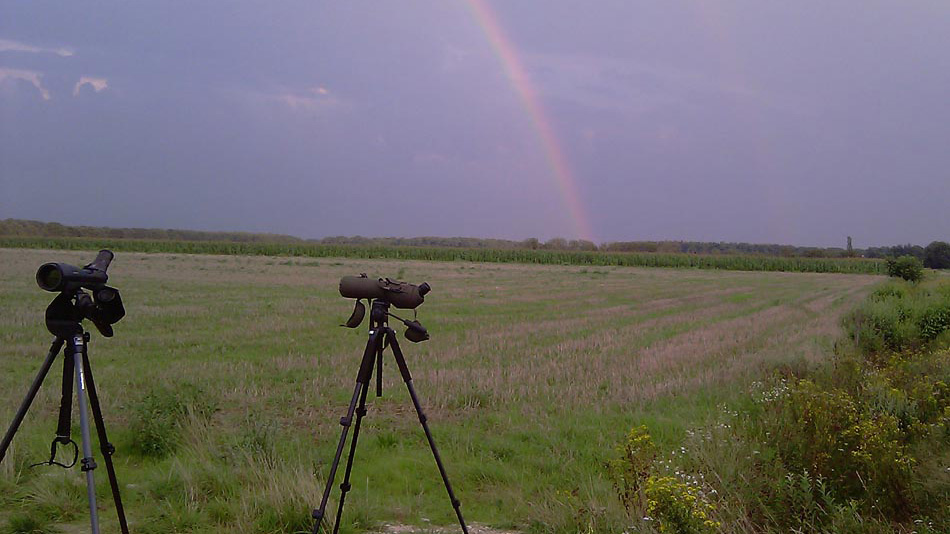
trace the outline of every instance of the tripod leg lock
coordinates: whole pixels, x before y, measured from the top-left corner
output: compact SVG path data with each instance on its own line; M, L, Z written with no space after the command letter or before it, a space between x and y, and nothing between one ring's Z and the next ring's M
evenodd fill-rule
M340 422L341 426L348 427L349 427L351 423L351 419L349 417L343 416L345 417L341 417Z
M460 508L461 504L459 500L458 499L454 499L453 498L452 503L453 506L456 510Z
M110 443L105 443L101 448L104 455L111 456L116 452L116 449L114 445Z
M89 458L84 458L80 460L81 466L81 471L83 472L95 470L97 468L97 464L92 457L87 457Z
M350 483L346 482L347 483L342 483L340 486L341 492L346 493L350 491L351 487Z
M358 408L356 412L359 417L363 417L366 416L367 412L367 408L365 406L363 407Z
M312 513L312 518L316 520L319 523L322 519L324 516L324 511L320 509L314 509Z

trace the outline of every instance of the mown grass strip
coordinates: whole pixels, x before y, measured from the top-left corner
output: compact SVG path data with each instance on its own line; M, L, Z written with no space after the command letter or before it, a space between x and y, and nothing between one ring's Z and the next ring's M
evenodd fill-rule
M519 249L510 250L430 247L398 247L280 243L242 243L86 238L0 237L0 247L72 250L93 250L104 248L122 252L317 257L331 257L436 261L459 261L536 264L680 268L758 271L868 274L885 274L886 266L882 260L859 258L820 258L644 253L613 253L590 251L566 251Z

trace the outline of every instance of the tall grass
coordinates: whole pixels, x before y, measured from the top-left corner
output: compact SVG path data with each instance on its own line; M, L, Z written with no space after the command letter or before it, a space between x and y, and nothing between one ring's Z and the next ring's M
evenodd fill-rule
M926 286L892 281L873 292L866 302L845 317L845 326L854 343L842 342L824 365L807 370L785 370L771 380L754 386L747 402L738 411L726 410L711 423L687 432L681 446L666 455L654 446L647 427L635 427L606 464L619 496L635 522L648 531L658 526L661 532L950 532L950 468L950 316L950 284L933 281ZM659 481L665 481L665 494L654 490Z
M755 271L867 274L885 274L887 265L881 260L857 258L816 258L727 255L715 255L542 250L522 249L495 249L334 245L306 243L241 243L87 238L0 237L0 248L22 248L76 250L93 250L104 248L124 252L315 257L328 257L438 261L460 261L504 263L680 268Z

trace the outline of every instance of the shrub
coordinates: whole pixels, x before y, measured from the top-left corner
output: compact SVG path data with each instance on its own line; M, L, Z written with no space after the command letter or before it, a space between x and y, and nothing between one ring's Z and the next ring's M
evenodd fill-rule
M697 487L670 476L660 477L652 476L647 479L645 486L645 494L648 502L647 509L650 518L658 522L660 531L679 534L699 534L716 532L721 523L710 518L715 508L705 497Z
M918 283L923 277L923 266L920 260L913 256L906 255L895 259L887 259L887 272L889 276L901 278L914 283Z
M921 339L925 341L930 341L935 339L945 331L950 330L950 299L946 302L941 302L924 310L917 323Z
M873 291L869 297L869 300L877 302L885 301L891 299L903 299L907 294L907 288L900 282L886 284Z
M886 508L889 513L905 513L911 481L913 461L905 451L897 417L868 410L846 392L835 388L827 389L809 380L800 380L789 385L786 394L765 401L754 422L759 434L777 450L779 460L787 471L793 473L810 473L827 482L839 499L862 499L869 496L879 510Z
M950 331L950 284L932 284L910 285L903 282L895 282L883 286L872 293L867 301L845 318L845 327L862 352L872 358L886 350L893 351L912 350L932 343L944 333Z

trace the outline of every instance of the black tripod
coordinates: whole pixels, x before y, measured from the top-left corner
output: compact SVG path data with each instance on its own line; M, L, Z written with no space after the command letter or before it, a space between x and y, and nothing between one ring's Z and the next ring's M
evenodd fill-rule
M388 326L390 302L376 298L372 303L369 336L362 359L354 391L346 414L340 421L343 429L319 508L313 511L315 522L313 532L318 534L326 511L326 507L342 454L349 428L353 424L353 436L350 445L343 481L340 487L341 492L333 529L334 534L338 532L346 495L351 488L350 477L362 418L366 415L366 400L373 371L375 365L377 373L377 397L382 395L382 364L383 352L387 345L391 348L402 377L405 382L439 470L444 484L464 534L469 534L460 509L460 502L455 496L414 387L411 375L397 340L396 332ZM353 422L354 412L357 418Z
M105 462L122 534L129 533L112 458L115 449L108 439L87 350L89 335L81 326L81 319L89 317L98 320L102 314L101 309L102 303L95 304L81 289L74 293L61 293L48 308L46 314L47 327L56 337L39 372L28 391L0 445L0 461L2 461L13 438L57 356L65 345L61 403L56 436L51 444L50 459L37 465L56 465L69 468L76 464L79 448L71 437L71 406L74 376L77 391L82 447L81 469L86 477L92 534L100 534L93 473L97 466L93 458L86 399L87 392L96 427L100 448ZM57 445L73 445L74 453L72 463L64 464L56 460ZM119 296L116 292L108 297L116 302ZM102 331L105 326L100 321L96 325ZM112 331L110 326L107 330L109 336ZM116 303L121 308L121 300Z

